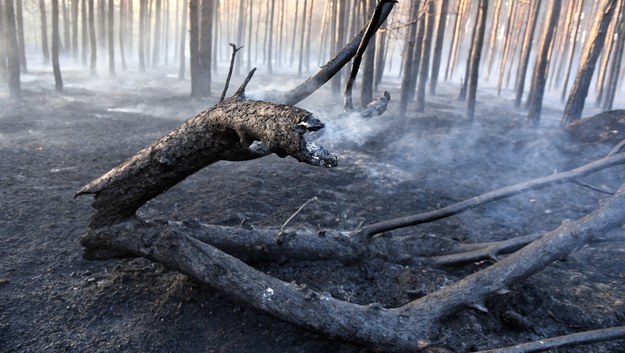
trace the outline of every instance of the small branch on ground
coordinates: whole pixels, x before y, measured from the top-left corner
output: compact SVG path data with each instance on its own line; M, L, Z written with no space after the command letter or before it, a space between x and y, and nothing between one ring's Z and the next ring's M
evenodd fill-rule
M243 46L236 48L238 47L234 44L232 43L228 44L232 47L232 52L230 64L229 69L225 83L225 85L220 98L219 102L223 102L227 93L227 92L232 74L235 63L236 54L239 50L243 48Z
M480 351L475 353L526 353L541 352L553 349L576 346L625 338L625 326L593 330L545 339L520 344L513 346L490 350Z
M297 211L290 216L284 223L278 232L275 239L278 244L279 244L283 243L283 239L284 229L292 219L304 209L309 203L318 201L317 197L315 196L304 203L299 207Z

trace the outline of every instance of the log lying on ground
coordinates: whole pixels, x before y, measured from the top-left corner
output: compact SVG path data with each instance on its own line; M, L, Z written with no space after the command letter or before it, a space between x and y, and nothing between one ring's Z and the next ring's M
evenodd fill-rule
M134 215L135 211L143 204L204 167L220 160L236 161L253 159L275 153L283 157L289 155L302 162L317 166L332 167L337 165L337 158L321 147L307 140L307 134L321 129L325 126L309 112L296 107L259 101L251 101L243 99L242 95L237 95L189 119L176 129L141 151L122 164L82 188L76 195L95 194L93 206L96 210L90 224L91 229L120 222Z
M548 233L499 262L440 290L397 308L387 310L378 304L358 305L334 299L327 293L319 293L311 290L302 284L286 283L256 270L234 257L206 243L179 232L168 230L155 234L147 232L138 234L132 231L132 221L101 229L90 230L88 237L90 246L124 250L138 256L142 256L163 264L211 286L251 306L289 322L335 337L377 349L395 352L407 352L427 348L428 340L438 321L459 310L469 307L484 307L483 303L487 297L508 289L512 285L543 269L548 265L591 242L599 240L608 231L621 227L625 222L625 184L615 195L605 200L597 210L575 221L565 222L557 229ZM127 224L131 231L124 231Z

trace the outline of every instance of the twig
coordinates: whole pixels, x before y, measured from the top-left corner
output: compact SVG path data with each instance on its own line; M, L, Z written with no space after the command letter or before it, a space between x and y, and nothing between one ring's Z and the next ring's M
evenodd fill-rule
M229 70L226 80L225 85L220 98L219 102L223 102L225 98L229 85L232 74L235 61L236 54L239 50L243 48L243 46L242 46L238 48L235 44L231 43L229 44L232 48L232 53Z
M625 139L624 139L615 146L607 155L607 157L610 157L620 152L625 146Z
M579 179L575 179L571 182L578 185L589 189L595 191L609 195L614 195L615 191L604 188L598 187L587 183Z
M290 216L284 223L277 234L275 238L276 242L278 243L282 243L283 239L282 238L284 230L284 229L293 218L299 213L310 203L314 201L318 201L318 197L314 196L299 207L297 211Z
M370 40L375 34L377 30L377 24L381 16L383 5L388 2L396 3L398 1L390 0L379 1L370 20L367 25L365 32L358 46L355 56L354 56L349 78L346 84L346 87L344 93L344 111L353 111L352 90L362 59L362 57L367 47Z
M573 181L579 178L619 164L625 163L625 153L617 153L589 163L566 172L562 172L520 183L515 184L474 197L448 206L440 209L410 216L403 217L371 224L360 229L355 235L365 237L396 229L417 225L434 221L454 215L469 209L525 192Z
M588 331L561 336L520 344L513 346L502 348L476 352L479 353L525 353L540 352L556 348L560 348L607 341L616 339L625 338L625 326L609 328Z
M256 68L253 68L248 74L241 86L238 89L234 95L235 96L239 96L243 94L244 94L247 85L248 85L252 78L256 70Z

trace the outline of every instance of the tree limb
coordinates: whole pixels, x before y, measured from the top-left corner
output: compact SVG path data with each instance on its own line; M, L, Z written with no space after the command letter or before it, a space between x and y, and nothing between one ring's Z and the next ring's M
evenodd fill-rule
M544 177L512 185L477 196L436 210L415 215L388 220L368 225L363 227L355 233L360 236L366 237L392 230L430 222L454 215L469 209L528 191L535 190L572 181L584 176L588 175L613 166L625 163L625 153L621 152L607 156L566 172L557 173Z
M527 353L540 352L552 349L561 348L606 341L625 338L625 326L619 326L610 328L593 330L566 335L524 343L513 346L502 348L476 352L479 353Z
M219 102L223 102L227 93L227 92L232 74L235 62L236 54L239 50L243 48L243 46L237 48L236 44L231 43L229 44L232 48L232 52L230 64L228 74L226 79L224 88L221 96Z

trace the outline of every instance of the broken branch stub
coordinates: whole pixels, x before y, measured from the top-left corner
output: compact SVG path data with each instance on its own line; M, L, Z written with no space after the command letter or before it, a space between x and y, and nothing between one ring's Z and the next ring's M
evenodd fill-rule
M254 159L274 153L282 157L291 156L300 161L316 166L333 167L337 165L337 158L322 147L316 145L307 139L308 133L320 130L325 126L309 112L296 107L260 101L243 100L241 95L236 95L189 119L177 128L123 163L82 188L76 195L95 194L93 206L96 211L91 220L90 227L95 228L114 224L133 216L136 210L149 200L157 196L192 174L209 165L220 160L238 161Z

